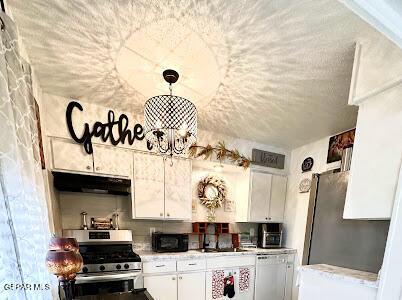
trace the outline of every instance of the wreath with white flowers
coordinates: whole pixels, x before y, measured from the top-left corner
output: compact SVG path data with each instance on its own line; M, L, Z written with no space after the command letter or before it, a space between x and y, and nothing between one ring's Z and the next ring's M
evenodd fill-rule
M204 206L208 208L209 212L208 219L209 221L213 221L215 217L215 209L221 207L222 207L223 203L226 199L227 192L225 183L223 179L216 177L212 175L208 175L208 176L201 180L198 185L198 196L201 202Z

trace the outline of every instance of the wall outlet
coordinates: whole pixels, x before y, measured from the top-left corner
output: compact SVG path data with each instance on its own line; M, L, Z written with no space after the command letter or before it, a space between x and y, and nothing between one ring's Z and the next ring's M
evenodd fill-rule
M150 236L152 236L152 235L155 231L155 227L150 227Z
M249 234L250 232L250 237L254 237L255 235L255 229L254 228L250 228Z

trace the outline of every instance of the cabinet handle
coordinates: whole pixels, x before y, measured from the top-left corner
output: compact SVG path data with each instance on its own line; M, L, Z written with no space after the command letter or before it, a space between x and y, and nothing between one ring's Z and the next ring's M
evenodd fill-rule
M161 218L163 215L163 213L160 213Z
M158 265L154 266L159 268L160 267L164 267L166 265Z
M86 165L86 169L89 170L92 168L88 165L87 167Z
M172 280L176 280L176 278L174 277L172 277Z
M187 265L192 266L198 265L195 263L190 263Z

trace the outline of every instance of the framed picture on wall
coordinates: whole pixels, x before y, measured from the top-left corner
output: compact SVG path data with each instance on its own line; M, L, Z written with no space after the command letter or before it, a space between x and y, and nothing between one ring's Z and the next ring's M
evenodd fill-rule
M328 152L327 159L327 163L331 163L333 162L340 161L342 158L342 152L345 147L348 147L354 144L355 133L355 129L354 129L338 134L334 136L330 137L329 142Z

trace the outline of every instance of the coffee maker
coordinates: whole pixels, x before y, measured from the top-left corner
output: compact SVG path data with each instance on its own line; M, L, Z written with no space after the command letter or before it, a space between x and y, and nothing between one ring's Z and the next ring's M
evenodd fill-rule
M258 247L263 248L278 248L282 247L282 224L280 223L262 223L264 224L259 224L258 229Z

